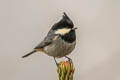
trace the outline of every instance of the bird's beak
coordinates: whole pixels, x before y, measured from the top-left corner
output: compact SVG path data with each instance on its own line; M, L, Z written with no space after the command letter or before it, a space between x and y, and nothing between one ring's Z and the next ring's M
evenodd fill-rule
M73 28L71 29L74 30L78 29L79 28L75 27Z

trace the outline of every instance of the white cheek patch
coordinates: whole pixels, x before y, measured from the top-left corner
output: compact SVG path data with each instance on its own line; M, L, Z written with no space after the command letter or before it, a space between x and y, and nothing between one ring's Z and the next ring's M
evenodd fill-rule
M59 34L64 35L70 32L71 29L65 28L61 28L63 29L58 29L55 33L55 34Z

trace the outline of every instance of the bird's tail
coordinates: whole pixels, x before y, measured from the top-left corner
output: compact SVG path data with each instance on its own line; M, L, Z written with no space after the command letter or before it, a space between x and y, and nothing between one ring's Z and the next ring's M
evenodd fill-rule
M33 50L33 51L21 57L23 58L27 57L32 54L36 52L36 50Z

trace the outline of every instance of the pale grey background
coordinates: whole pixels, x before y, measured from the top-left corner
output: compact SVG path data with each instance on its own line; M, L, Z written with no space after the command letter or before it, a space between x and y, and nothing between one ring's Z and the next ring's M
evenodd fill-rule
M78 26L77 35L77 44L76 49L71 53L73 54L69 55L73 60L76 70L74 76L74 80L120 80L120 0L0 0L0 80L58 80L57 75L58 77L56 70L57 69L55 64L53 58L49 57L46 55L37 53L29 57L30 58L23 59L20 57L32 50L43 38L51 27L61 16L64 11L70 16L74 23L77 28Z

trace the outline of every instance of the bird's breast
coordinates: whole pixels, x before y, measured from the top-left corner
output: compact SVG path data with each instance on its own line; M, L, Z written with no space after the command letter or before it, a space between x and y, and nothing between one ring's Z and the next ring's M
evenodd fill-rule
M45 47L44 50L47 55L57 57L62 57L66 55L70 54L75 47L76 42L75 41L72 43L68 43L63 40L60 38L54 42L50 45Z

